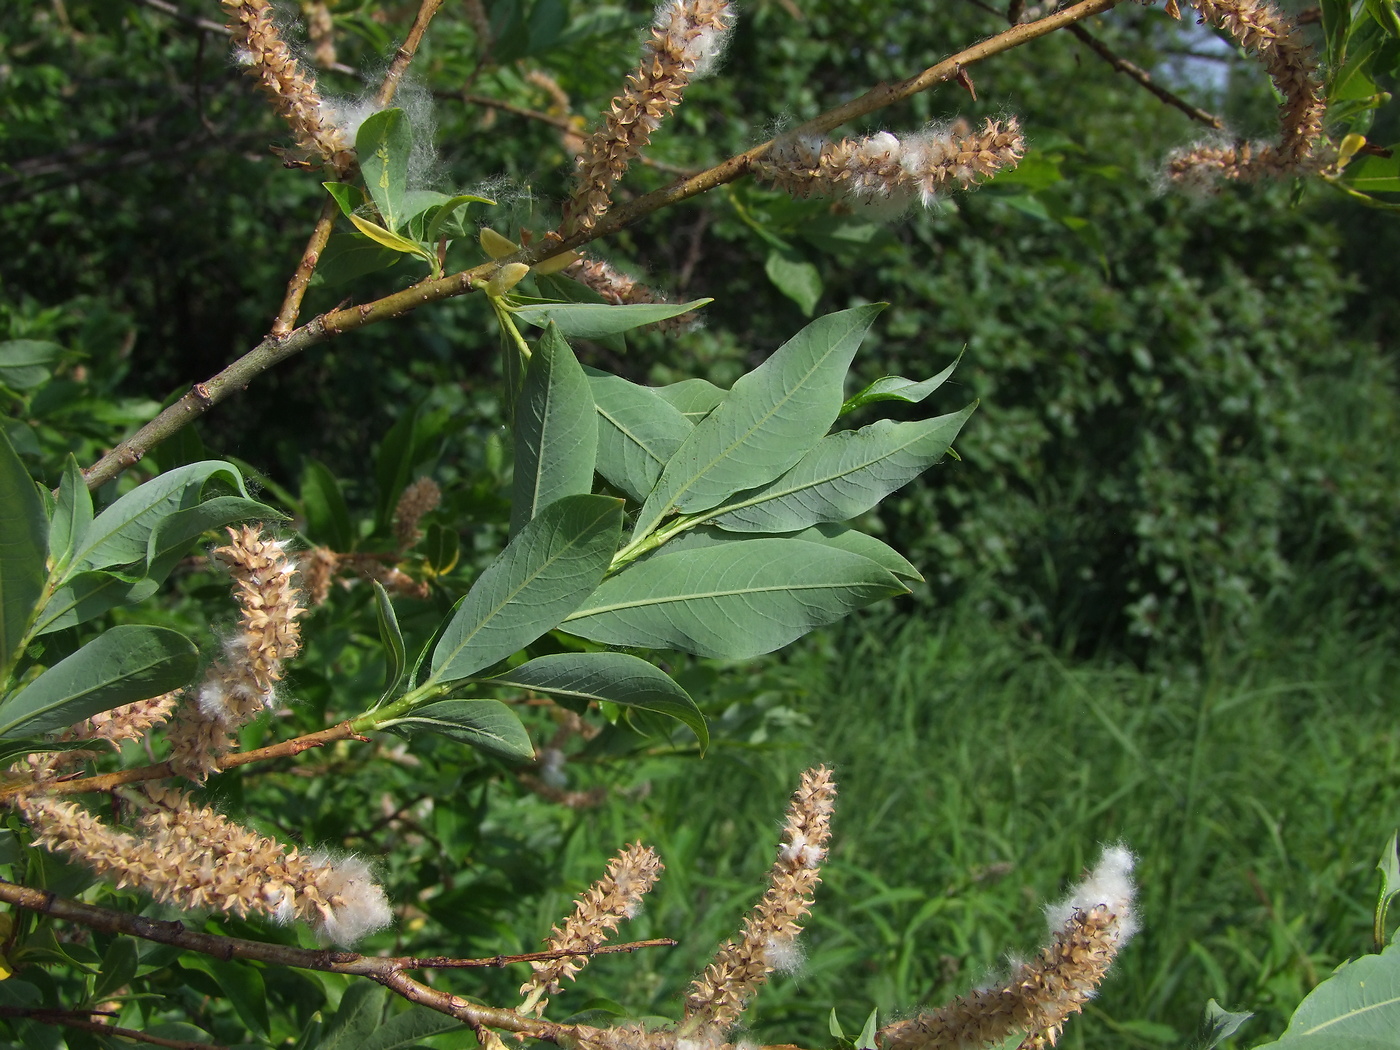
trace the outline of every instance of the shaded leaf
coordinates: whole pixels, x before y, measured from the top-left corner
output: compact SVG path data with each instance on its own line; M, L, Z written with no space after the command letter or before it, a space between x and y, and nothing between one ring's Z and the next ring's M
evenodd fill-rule
M341 231L332 234L321 256L314 279L327 286L334 287L370 273L390 268L400 263L404 257L401 253L386 248L362 236Z
M899 423L884 419L861 429L827 436L783 476L763 488L741 494L725 505L736 507L714 518L713 523L725 529L748 532L789 532L822 522L842 522L860 515L941 459L976 405L959 412L927 420Z
M361 1050L362 1045L381 1024L388 992L383 987L367 981L358 981L349 986L342 997L336 1013L326 1024L324 1035L317 1050Z
M300 503L306 519L305 534L314 542L326 545L336 552L348 552L353 544L353 530L347 504L336 477L324 464L314 458L308 458L303 468L299 487Z
M811 317L822 292L822 282L820 273L814 264L804 259L800 253L789 247L780 248L772 247L769 251L765 261L765 273L776 288L800 307L804 315Z
M24 638L31 615L43 592L46 575L45 569L46 545L49 523L36 487L7 438L0 434L0 681L7 673Z
M387 592L381 583L375 579L373 583L376 600L376 609L379 634L385 650L386 671L385 684L379 703L384 702L397 693L406 673L406 645L391 602Z
M597 495L576 495L553 503L527 524L477 580L462 603L457 607L431 657L432 679L443 681L461 680L501 660L553 629L593 591L608 567L620 540L623 501Z
M429 1037L461 1029L464 1025L452 1017L419 1005L413 1005L407 1010L387 1018L365 1039L356 1046L353 1050L403 1050L416 1044Z
M642 538L673 512L694 513L711 509L739 491L766 484L790 468L819 441L836 418L841 405L843 381L853 355L882 305L875 304L827 315L806 326L761 365L738 380L722 403L701 422L669 462L640 512L633 536Z
M598 450L599 427L590 382L556 325L548 325L531 356L515 411L515 451L511 519L511 530L514 534L545 507L566 496L590 493Z
M654 389L632 383L612 374L585 368L599 419L596 470L611 484L639 502L645 499L659 478L666 463L693 429L692 424Z
M60 729L114 707L155 696L187 684L198 670L199 658L194 645L180 633L164 628L142 625L121 625L111 628L57 664L50 667L0 707L0 737L38 734Z
M0 342L0 383L14 390L23 390L35 387L46 381L52 375L49 367L62 353L62 347L52 342L29 339L19 339Z
M53 594L45 604L34 624L33 634L39 636L86 622L118 606L134 604L146 600L159 589L159 582L145 577L103 570L89 570L72 575Z
M692 423L697 423L706 416L723 401L728 392L708 381L696 378L656 388L656 393L679 411Z
M604 644L676 649L710 657L745 658L773 651L816 627L828 624L881 598L907 592L903 584L872 560L827 546L788 537L773 537L654 556L631 565L603 583L561 626L565 630Z
M469 745L478 750L513 761L533 761L535 757L533 746L522 723L506 704L491 699L451 699L426 705L405 716L382 723L382 727L397 727L410 731L431 731Z
M1208 1001L1203 1019L1201 1036L1196 1045L1195 1050L1211 1050L1233 1034L1254 1015L1250 1012L1232 1012L1226 1010L1213 998Z
M269 1041L269 1024L266 989L261 970L246 963L229 961L186 953L179 958L181 967L206 973L213 979L248 1029L262 1040Z
M703 749L708 746L708 731L704 718L694 701L679 684L654 665L631 655L606 653L566 653L539 657L504 674L482 681L489 684L516 686L537 691L563 700L581 702L604 701L666 715L678 719L695 733Z

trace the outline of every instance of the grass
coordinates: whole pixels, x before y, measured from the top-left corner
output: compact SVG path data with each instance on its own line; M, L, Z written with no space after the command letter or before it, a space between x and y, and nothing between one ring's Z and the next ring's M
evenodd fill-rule
M1316 611L1201 660L1148 670L1100 660L1073 664L987 624L971 603L931 621L870 618L818 639L757 680L726 714L748 733L699 762L653 761L629 768L622 804L583 814L562 848L564 868L581 886L617 846L638 836L655 845L669 869L645 911L624 936L678 936L678 949L594 962L582 985L637 1012L673 1015L685 984L760 893L787 795L806 764L834 766L842 792L831 856L805 940L808 961L799 976L777 978L748 1014L754 1039L828 1046L827 1017L832 1008L851 1034L875 1006L883 1019L943 1001L987 978L1009 955L1032 953L1044 934L1039 910L1096 859L1100 844L1122 840L1140 855L1142 932L1126 951L1085 1018L1071 1024L1060 1045L1070 1048L1188 1046L1208 998L1257 1013L1236 1041L1250 1047L1278 1037L1297 1002L1339 962L1369 950L1379 851L1400 819L1400 737L1389 701L1399 659L1393 637L1359 631L1341 612ZM544 929L564 912L568 899L557 893L546 900L538 918ZM565 991L550 1016L584 1006L584 992Z

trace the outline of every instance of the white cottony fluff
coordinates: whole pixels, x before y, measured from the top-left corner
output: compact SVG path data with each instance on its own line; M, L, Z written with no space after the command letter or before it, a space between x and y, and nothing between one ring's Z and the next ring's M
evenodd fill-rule
M669 0L656 6L652 27L667 37L667 43L684 57L694 67L689 76L692 81L704 78L714 71L723 55L734 23L734 5L725 3L713 3L707 6L718 12L719 19L724 22L724 29L709 25L695 27L693 23L696 0Z
M317 925L318 930L328 941L341 946L350 946L364 936L388 925L393 917L383 889L374 881L369 864L360 858L351 856L335 862L324 886L332 905ZM323 862L323 856L317 855L312 858L314 862Z
M1076 912L1103 907L1113 912L1117 919L1116 942L1120 948L1138 930L1138 921L1134 906L1136 890L1131 874L1137 858L1121 843L1105 847L1098 863L1086 879L1074 887L1066 898L1046 908L1047 921L1052 932L1064 927Z

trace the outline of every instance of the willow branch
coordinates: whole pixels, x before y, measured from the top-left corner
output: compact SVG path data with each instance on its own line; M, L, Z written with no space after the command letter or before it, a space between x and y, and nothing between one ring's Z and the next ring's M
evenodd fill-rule
M0 1006L0 1017L34 1020L38 1023L75 1028L109 1036L115 1036L175 1050L227 1050L222 1045L196 1041L172 1039L152 1035L139 1031L95 1021L80 1013L52 1009Z
M442 0L422 0L417 16L403 44L399 47L376 96L376 108L383 109L391 102L399 84L409 65L413 59L428 25L442 4Z
M1216 130L1223 130L1224 124L1220 118L1197 107L1154 81L1146 71L1129 60L1119 55L1087 30L1078 25L1067 26L1068 31L1116 70L1133 80L1166 104L1179 110L1192 119Z
M19 794L39 789L46 795L61 795L111 791L124 785L162 779L176 775L168 761L114 772L58 781L46 781L41 784L22 780L0 786L0 802ZM249 751L226 754L217 759L216 768L221 771L252 763L299 755L303 752L345 739L366 739L358 735L353 722L347 721L317 732Z
M77 923L104 933L123 934L208 955L226 961L245 959L317 971L367 977L410 1001L449 1015L474 1027L489 1027L572 1046L574 1027L521 1016L512 1010L481 1006L433 988L406 975L405 970L452 966L492 967L545 958L584 954L578 951L549 952L475 960L452 960L436 958L363 956L357 953L301 948L191 930L178 920L162 921L89 904L0 880L0 902ZM676 942L664 939L613 946L611 951L628 951L655 945L670 945Z
M425 280L409 288L366 304L334 310L281 337L272 335L210 380L195 384L191 391L101 458L83 474L90 489L97 488L140 461L145 452L251 382L258 375L294 355L344 333L408 313L421 306L470 292L505 263L520 261L531 265L611 234L649 214L742 177L774 144L772 139L689 178L643 196L609 212L592 229L564 240L542 240L528 250L435 280ZM1017 25L956 54L914 76L890 85L881 85L858 98L819 115L797 129L798 133L825 133L845 123L903 100L957 76L957 71L1114 7L1121 0L1083 0L1039 20Z

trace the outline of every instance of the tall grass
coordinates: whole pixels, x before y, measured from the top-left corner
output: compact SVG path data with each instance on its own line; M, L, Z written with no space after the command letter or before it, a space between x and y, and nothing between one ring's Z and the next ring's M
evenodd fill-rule
M796 978L779 977L750 1014L755 1039L827 1046L827 1013L833 1007L850 1033L874 1006L886 1017L963 992L1002 966L1008 953L1029 954L1044 935L1039 909L1097 857L1099 843L1122 840L1140 854L1142 933L1125 953L1086 1018L1066 1032L1065 1047L1186 1046L1208 997L1258 1015L1238 1038L1243 1047L1278 1036L1297 1001L1338 963L1369 948L1378 852L1400 817L1400 740L1390 696L1400 662L1393 635L1357 629L1342 611L1314 610L1250 639L1225 640L1201 661L1145 670L1104 660L1077 664L997 630L968 603L933 622L866 619L795 653L755 700L766 717L756 745L723 747L702 761L643 763L621 789L625 802L583 816L566 846L566 867L586 883L609 850L637 835L656 845L669 869L633 934L680 936L677 950L595 963L586 984L640 1012L670 1013L685 982L759 894L787 794L804 764L834 765L842 791L832 854L807 936L808 965ZM555 897L539 918L547 925L566 903Z

